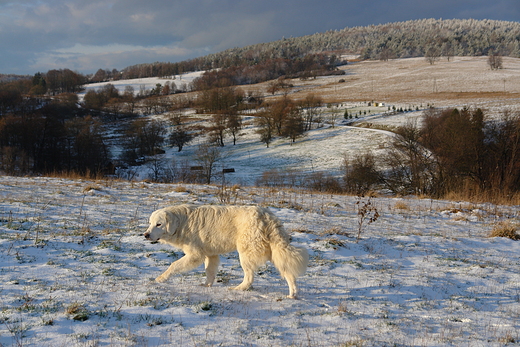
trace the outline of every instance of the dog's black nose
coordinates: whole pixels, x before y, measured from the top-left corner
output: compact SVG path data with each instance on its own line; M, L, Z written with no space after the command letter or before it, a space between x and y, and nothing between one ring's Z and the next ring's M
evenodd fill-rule
M144 236L147 240L148 239L150 238L150 235L147 233L145 233Z

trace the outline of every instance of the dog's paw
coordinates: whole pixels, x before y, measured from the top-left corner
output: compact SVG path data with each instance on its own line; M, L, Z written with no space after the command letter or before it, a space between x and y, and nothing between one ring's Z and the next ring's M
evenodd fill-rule
M235 287L229 289L231 290L235 290L244 291L250 290L253 288L250 286L242 285L242 284Z
M166 282L168 278L166 276L162 276L162 275L158 277L154 280L158 283L162 283Z

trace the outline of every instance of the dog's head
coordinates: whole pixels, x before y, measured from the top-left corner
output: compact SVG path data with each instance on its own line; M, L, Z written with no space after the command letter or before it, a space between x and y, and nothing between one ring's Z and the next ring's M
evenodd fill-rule
M144 235L145 238L153 242L159 241L162 238L166 237L170 234L174 233L177 227L175 222L175 218L172 218L171 213L163 209L152 212L149 221L149 226Z

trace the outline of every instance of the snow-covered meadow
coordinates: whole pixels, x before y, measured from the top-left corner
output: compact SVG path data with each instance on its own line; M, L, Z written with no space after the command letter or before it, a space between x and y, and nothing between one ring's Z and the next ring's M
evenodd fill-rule
M0 184L0 346L371 346L501 346L519 344L520 338L520 242L504 238L487 238L488 233L499 221L519 219L519 206L502 206L412 198L375 197L370 201L380 214L378 220L363 227L361 238L356 244L359 216L356 208L369 200L347 196L319 194L296 190L244 187L222 193L219 186L134 183L107 180L95 181L52 178L20 178L1 176ZM302 295L299 300L286 299L288 288L270 263L258 270L253 291L241 292L227 290L241 281L242 274L236 252L223 256L216 285L211 289L199 286L204 280L203 268L175 277L163 285L152 282L170 263L182 255L179 251L161 244L151 244L142 237L150 213L157 208L179 203L221 203L224 197L238 204L257 204L268 206L284 223L295 243L308 248L311 258L309 269L299 280Z
M152 89L156 88L157 83L163 86L167 83L165 82L173 83L178 90L187 90L190 84L192 83L194 79L200 77L203 72L191 72L164 78L156 77L150 77L125 80L119 80L107 82L102 82L86 84L83 92L79 94L80 100L90 90L98 90L109 84L113 85L117 89L119 93L123 94L125 92L125 88L129 86L133 88L134 93L137 94L142 91L144 92L148 92Z

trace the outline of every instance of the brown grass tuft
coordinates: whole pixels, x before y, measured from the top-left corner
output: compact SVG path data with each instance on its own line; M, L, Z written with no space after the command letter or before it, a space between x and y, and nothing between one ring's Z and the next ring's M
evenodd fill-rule
M519 230L519 225L508 220L509 221L503 221L496 224L491 231L488 236L491 237L505 237L509 238L513 240L520 240L520 236L517 232L518 228Z

